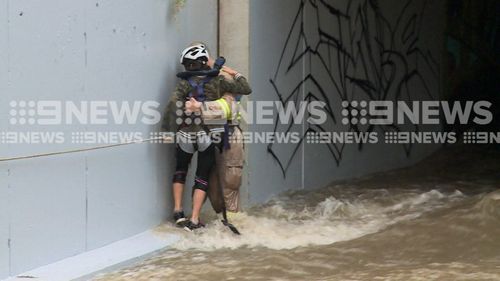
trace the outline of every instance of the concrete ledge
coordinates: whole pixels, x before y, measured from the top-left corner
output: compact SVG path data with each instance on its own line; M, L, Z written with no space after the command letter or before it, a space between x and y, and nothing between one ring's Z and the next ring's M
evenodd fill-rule
M100 273L107 272L129 265L153 255L159 251L178 241L179 237L175 235L171 235L160 237L151 230L140 234L82 254L72 257L20 274L15 277L4 279L4 281L19 281L34 280L53 281L84 280L88 279Z

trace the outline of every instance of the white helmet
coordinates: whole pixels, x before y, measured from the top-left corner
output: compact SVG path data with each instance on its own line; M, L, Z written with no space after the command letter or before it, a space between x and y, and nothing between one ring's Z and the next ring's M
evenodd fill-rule
M198 60L201 58L205 58L208 62L209 56L206 46L202 44L195 44L197 45L190 46L184 50L183 51L180 60L181 65L184 61L184 59Z

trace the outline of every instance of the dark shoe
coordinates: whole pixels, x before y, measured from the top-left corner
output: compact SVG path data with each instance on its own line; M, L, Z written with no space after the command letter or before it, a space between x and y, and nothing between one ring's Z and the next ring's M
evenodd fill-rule
M205 225L200 222L199 222L196 224L189 220L188 220L185 226L184 227L185 230L191 232L197 229L205 227Z
M175 224L178 227L185 227L188 221L188 220L184 214L183 210L178 212L174 212L173 217Z

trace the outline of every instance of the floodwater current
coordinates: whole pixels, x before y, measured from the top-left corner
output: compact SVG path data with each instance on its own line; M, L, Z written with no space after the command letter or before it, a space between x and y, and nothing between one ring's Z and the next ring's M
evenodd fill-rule
M252 207L233 221L244 235L239 237L232 234L216 220L209 223L207 228L196 233L188 233L167 224L156 229L159 236L178 232L181 237L180 241L158 255L124 269L96 277L95 280L331 280L500 280L500 147L455 146L447 147L414 167L382 173L353 180L337 182L319 190L291 191L278 196L264 204Z

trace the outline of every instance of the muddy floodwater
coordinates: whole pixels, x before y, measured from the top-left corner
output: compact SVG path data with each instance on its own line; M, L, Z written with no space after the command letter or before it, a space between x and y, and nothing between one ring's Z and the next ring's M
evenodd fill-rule
M234 221L243 234L240 238L233 235L214 219L207 228L193 235L168 225L158 227L157 234L178 233L182 239L168 250L135 265L109 274L97 276L96 280L333 280L500 280L500 147L455 146L445 148L414 167L348 181L336 182L322 189L310 191L292 191L281 195L262 205L252 207Z

